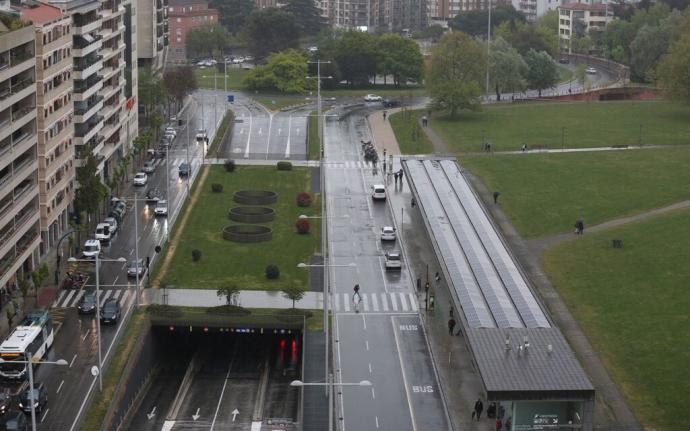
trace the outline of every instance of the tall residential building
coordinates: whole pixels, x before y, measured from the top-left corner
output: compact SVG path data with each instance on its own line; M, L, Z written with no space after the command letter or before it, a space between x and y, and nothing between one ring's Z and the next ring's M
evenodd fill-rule
M7 287L14 284L34 268L39 258L40 230L40 213L38 177L39 165L37 156L38 144L36 129L36 70L35 30L33 25L22 25L17 12L0 10L0 95L0 286ZM1 2L0 6L10 6Z
M208 8L208 2L204 0L169 0L170 45L171 48L168 55L176 61L186 61L186 36L190 29L219 23L219 16L217 10Z
M68 230L69 210L74 197L74 133L72 97L72 19L58 8L44 3L24 2L15 6L23 20L33 22L36 38L36 125L38 132L38 169L39 197L41 212L41 254L48 252Z
M487 10L490 3L492 9L500 5L506 5L511 4L511 0L462 0L458 1L446 0L429 0L428 11L430 21L443 22L453 18L458 14L462 12L477 10ZM517 2L536 1L534 0L512 0L513 5L518 9ZM546 1L553 1L551 0L543 0Z
M165 56L169 42L168 0L136 0L137 11L136 15L137 35L137 46L138 64L140 67L145 66L150 66L152 70L157 71L161 69L165 61Z
M371 32L378 31L390 31L399 32L405 29L410 32L426 27L429 14L427 10L428 6L428 0L325 0L316 3L323 16L327 16L334 27L367 29Z

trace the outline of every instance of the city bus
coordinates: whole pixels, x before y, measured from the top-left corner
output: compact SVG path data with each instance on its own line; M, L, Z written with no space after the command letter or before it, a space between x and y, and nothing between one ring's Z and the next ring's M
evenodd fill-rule
M48 311L38 310L27 314L24 318L8 337L0 346L0 358L6 361L22 361L29 362L32 357L34 361L40 361L52 345L54 338L54 334L51 315ZM25 378L27 370L26 363L6 363L0 363L0 376L4 378L16 380Z

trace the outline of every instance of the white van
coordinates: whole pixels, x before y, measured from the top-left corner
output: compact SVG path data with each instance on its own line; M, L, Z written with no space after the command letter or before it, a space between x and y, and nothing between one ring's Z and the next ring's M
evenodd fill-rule
M375 200L386 200L386 193L385 186L383 185L377 184L379 185L373 185L372 188L372 199Z
M111 237L111 227L109 223L99 223L96 228L95 237L98 240L102 242L106 242L110 241Z

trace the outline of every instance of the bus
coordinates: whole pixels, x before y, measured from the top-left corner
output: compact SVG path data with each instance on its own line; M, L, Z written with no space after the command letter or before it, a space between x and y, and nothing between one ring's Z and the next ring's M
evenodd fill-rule
M54 334L52 320L50 313L44 310L38 310L28 313L25 317L0 346L0 358L6 361L30 361L33 357L33 361L40 361L54 342ZM27 363L0 363L0 376L7 379L17 380L25 378L27 370Z

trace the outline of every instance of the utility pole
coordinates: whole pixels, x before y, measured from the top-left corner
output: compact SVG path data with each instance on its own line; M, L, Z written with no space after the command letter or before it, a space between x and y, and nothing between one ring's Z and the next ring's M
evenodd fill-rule
M486 89L487 101L489 96L489 65L490 63L489 58L490 54L491 32L491 8L492 4L491 0L488 0L488 14L487 37L487 55L486 78Z

